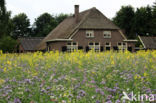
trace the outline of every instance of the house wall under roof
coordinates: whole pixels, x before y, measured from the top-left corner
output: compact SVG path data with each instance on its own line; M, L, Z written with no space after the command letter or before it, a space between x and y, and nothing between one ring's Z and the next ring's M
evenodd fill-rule
M75 34L73 35L71 39L74 39L71 42L76 42L78 44L78 48L79 47L85 51L86 51L86 47L87 47L89 43L98 43L101 45L99 46L103 48L104 51L106 48L106 43L111 43L111 45L110 49L114 50L113 49L113 48L118 46L118 43L123 43L125 39L118 30L107 30L109 29L101 30L93 30L94 32L94 37L90 38L86 37L86 32L87 30L82 29L80 30ZM65 48L65 45L66 47L68 42L69 44L69 41L65 41L59 42L61 41L57 42L56 41L54 42L48 42L47 46L49 50L55 50L64 51L63 48ZM104 38L103 33L105 31L111 31L111 38ZM127 43L126 41L127 45L127 49L129 47L131 47L132 51L131 49L132 53L134 50L135 44L130 42ZM92 30L91 28L90 30Z

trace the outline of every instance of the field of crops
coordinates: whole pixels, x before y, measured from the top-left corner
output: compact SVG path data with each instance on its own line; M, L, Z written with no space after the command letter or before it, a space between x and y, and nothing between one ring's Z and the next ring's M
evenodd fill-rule
M122 52L117 53L113 52L96 53L94 52L84 53L80 51L79 52L67 53L52 52L48 53L41 53L41 52L22 54L4 54L0 51L0 103L122 103L123 91L130 92L146 94L152 94L156 93L156 51L140 51L136 53Z

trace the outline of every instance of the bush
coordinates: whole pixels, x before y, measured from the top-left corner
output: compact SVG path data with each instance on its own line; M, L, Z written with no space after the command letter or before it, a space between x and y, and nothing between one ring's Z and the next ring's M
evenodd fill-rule
M0 41L0 50L2 50L4 52L12 52L16 50L16 46L17 44L16 40L13 39L9 36L5 36L1 38Z

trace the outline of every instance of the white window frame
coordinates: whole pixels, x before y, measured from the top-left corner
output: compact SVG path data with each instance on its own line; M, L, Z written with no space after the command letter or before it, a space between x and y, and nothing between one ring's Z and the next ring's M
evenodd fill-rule
M76 50L77 52L78 48L78 42L68 42L72 44L70 45L69 46L67 42L67 50L68 52L72 52ZM76 43L76 45L73 44Z
M105 45L105 49L106 51L106 47L110 47L110 51L111 49L111 42L106 42ZM109 45L106 45L106 43L109 43Z
M86 33L86 37L89 38L94 38L94 31L92 30L87 30Z
M103 37L106 38L111 38L111 31L104 31L103 33Z
M127 43L123 42L117 42L117 46L119 49L120 50L127 50ZM121 45L118 44L121 43ZM122 44L126 43L125 44L125 45Z
M90 50L92 50L92 49L96 51L96 52L100 52L100 43L101 42L89 42L88 45ZM93 45L90 45L90 43L93 43ZM99 45L94 45L97 43L99 44ZM95 48L99 47L98 48L98 49Z

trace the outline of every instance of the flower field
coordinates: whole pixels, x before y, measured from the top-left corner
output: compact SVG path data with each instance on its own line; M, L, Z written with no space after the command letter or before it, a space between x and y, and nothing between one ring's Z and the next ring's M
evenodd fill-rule
M136 53L122 52L117 53L115 52L110 52L96 53L94 52L84 53L80 51L79 52L67 53L52 52L48 53L41 53L41 52L21 54L4 54L0 51L0 103L125 103L130 103L126 101L122 101L123 91L130 93L132 90L134 93L149 94L156 94L156 51L140 51Z

